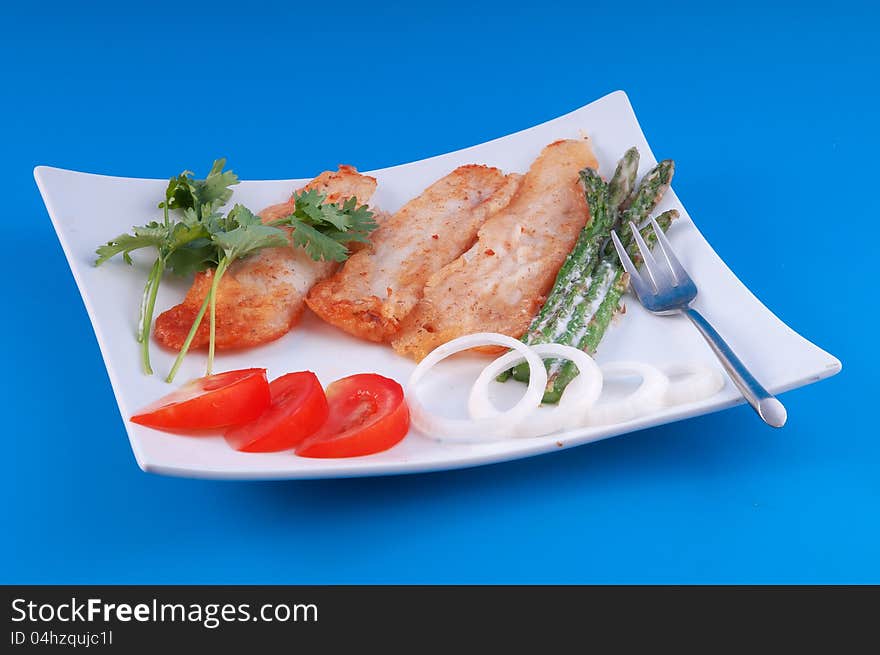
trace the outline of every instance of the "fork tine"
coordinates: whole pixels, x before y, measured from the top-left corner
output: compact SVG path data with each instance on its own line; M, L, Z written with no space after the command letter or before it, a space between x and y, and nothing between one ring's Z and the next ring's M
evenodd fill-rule
M674 286L684 283L689 279L689 275L676 257L675 253L664 232L654 218L651 218L651 223L661 249L672 273Z
M625 270L630 275L630 283L632 288L643 303L654 293L644 281L622 244L615 230L611 230L611 237L620 260Z
M633 237L639 249L643 262L645 271L646 271L655 291L659 291L661 283L665 281L664 277L664 273L657 263L650 249L642 237L637 226L632 222L629 223L630 227L632 231Z

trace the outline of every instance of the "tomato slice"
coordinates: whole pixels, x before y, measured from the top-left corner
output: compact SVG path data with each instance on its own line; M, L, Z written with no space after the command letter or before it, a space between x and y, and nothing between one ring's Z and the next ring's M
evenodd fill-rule
M334 382L328 386L326 393L329 409L329 417L322 427L297 448L296 454L307 457L324 458L355 457L383 451L398 443L406 436L409 426L409 412L401 386L395 381L376 374L357 374Z
M228 443L237 450L251 452L269 452L290 449L294 447L324 424L328 415L328 403L320 383L314 373L307 371L287 374L272 381L269 385L271 392L271 404L261 415L251 422L231 428L224 435Z
M131 417L132 422L159 429L184 430L197 430L224 427L252 420L261 414L270 404L270 392L265 369L253 368L220 373L192 380L173 392L150 404Z

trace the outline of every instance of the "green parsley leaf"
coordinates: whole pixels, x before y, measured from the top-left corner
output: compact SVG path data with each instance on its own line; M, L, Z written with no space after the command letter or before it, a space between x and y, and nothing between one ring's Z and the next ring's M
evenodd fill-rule
M193 209L196 202L196 189L193 183L193 172L186 170L179 175L170 179L165 194L165 201L159 203L158 208L179 209Z
M229 187L240 183L237 175L231 171L223 171L226 161L223 157L215 161L205 180L193 180L193 172L186 170L176 177L170 179L166 190L164 202L159 203L159 208L183 210L192 209L198 215L209 213L224 205L231 197L233 192Z
M198 223L191 224L180 222L171 226L169 237L167 241L167 249L171 252L198 239L207 239L209 234L204 224Z
M352 239L368 243L370 242L366 237L378 227L374 214L366 205L357 206L357 202L356 198L352 197L347 199L343 206L343 210L348 217L350 224L349 231L363 236L363 239Z
M234 221L237 226L256 225L262 225L261 219L246 207L237 203L228 214L229 220Z
M216 245L208 239L199 239L191 243L176 249L167 256L166 267L179 277L185 277L216 266L218 262Z
M164 225L154 221L147 225L133 228L132 234L123 234L111 240L96 249L97 258L94 266L99 266L117 254L121 253L125 262L130 265L133 263L130 255L132 251L147 247L160 248L167 237L168 231Z
M219 229L211 233L211 240L223 251L225 259L230 263L236 259L247 256L264 248L271 247L283 247L289 245L287 232L282 229L262 224L259 218L243 205L236 204L227 216L222 225L223 229Z
M228 187L239 184L238 176L232 171L223 171L226 160L223 158L215 161L210 172L205 180L196 181L198 202L212 210L224 205L232 197L233 191Z
M294 245L304 248L309 256L316 261L334 261L341 262L346 260L351 252L340 240L322 232L306 223L294 219L293 224L292 240ZM347 233L340 233L344 236Z
M290 216L273 222L274 226L289 226L294 228L292 239L294 245L304 248L311 258L317 261L345 261L351 253L346 244L352 242L369 243L369 234L377 227L373 213L366 205L358 206L356 198L349 198L343 204L326 202L326 195L314 190L307 190L294 196L294 212Z
M348 219L337 205L330 203L325 203L326 195L322 194L315 190L309 190L294 196L295 206L295 215L302 223L321 228L325 223L339 231L346 231L350 226Z

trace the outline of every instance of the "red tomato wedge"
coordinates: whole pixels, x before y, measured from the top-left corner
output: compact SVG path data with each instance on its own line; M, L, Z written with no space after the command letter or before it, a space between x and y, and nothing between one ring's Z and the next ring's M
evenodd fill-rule
M197 430L224 427L253 420L270 405L270 389L265 369L253 368L220 373L192 380L173 392L150 404L131 417L132 422L159 429L184 430Z
M314 373L306 371L287 374L272 381L269 385L271 392L271 404L260 416L248 423L230 428L224 435L227 442L236 450L251 452L270 452L291 449L322 426L328 417L328 403L320 383Z
M409 412L401 386L395 381L376 374L357 374L334 382L327 387L326 395L329 406L329 417L322 427L314 434L303 441L296 451L298 455L317 458L336 458L366 455L386 450L399 442L406 436L409 426Z

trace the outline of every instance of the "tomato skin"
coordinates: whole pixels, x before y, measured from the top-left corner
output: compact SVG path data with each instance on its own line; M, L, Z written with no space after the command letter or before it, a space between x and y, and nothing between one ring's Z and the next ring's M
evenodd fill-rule
M271 403L260 416L247 423L229 428L224 435L226 441L236 450L248 452L271 452L291 449L322 426L328 417L328 404L322 387L315 374L309 371L283 375L270 383Z
M253 368L220 373L192 380L173 392L143 408L129 419L134 423L163 430L200 430L224 427L250 421L263 413L270 401L270 391L265 369Z
M329 409L329 418L316 433L304 440L296 450L297 455L316 458L336 458L368 455L389 449L405 437L409 427L409 410L405 401L402 387L395 381L376 374L358 374L341 379L328 386L326 393Z

